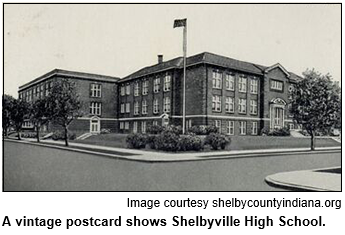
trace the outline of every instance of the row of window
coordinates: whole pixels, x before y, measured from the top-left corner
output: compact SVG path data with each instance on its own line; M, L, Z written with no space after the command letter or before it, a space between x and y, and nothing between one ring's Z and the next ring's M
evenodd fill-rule
M129 130L129 122L127 121L125 122L120 122L120 130ZM146 133L146 129L147 125L146 126L146 121L141 121L141 133ZM139 122L135 121L133 123L133 133L137 133L138 131L138 123ZM155 124L155 122L158 122L154 120L154 125L158 125L158 123Z
M33 99L39 98L43 98L44 96L48 96L50 92L52 85L53 82L51 81L49 82L43 83L29 90L25 91L19 93L19 99L22 99L28 102L33 101Z
M221 112L222 110L222 97L217 95L213 95L212 100L212 110L216 112ZM225 97L225 112L232 113L234 113L235 109L235 98L233 97ZM247 99L242 98L238 98L238 113L245 114L247 113ZM251 99L250 102L250 114L252 114L256 115L258 112L258 101L256 100Z
M171 102L170 97L165 97L163 100L163 112L165 113L169 113L171 109ZM127 103L121 103L120 108L120 113L130 113L130 104L129 102ZM153 102L153 112L154 114L158 114L160 112L159 101L158 99L154 99ZM148 105L147 100L143 100L142 102L141 100L141 113L143 114L147 114L148 112ZM134 104L134 112L133 110L134 115L139 115L140 111L140 105L139 101L135 101Z
M170 74L166 74L163 80L163 91L165 91L166 92L171 90L171 76ZM120 89L120 94L121 96L130 95L131 93L131 87L129 83L125 85L122 85ZM153 91L154 93L158 93L160 91L161 85L161 79L159 78L154 78L153 81ZM147 80L143 80L141 86L142 90L141 94L143 95L147 95L148 93L149 81ZM134 96L139 96L140 94L140 86L139 82L135 82L134 85Z
M222 89L223 83L223 73L217 70L215 70L214 72L213 70L212 81L212 87L216 89ZM234 91L235 89L235 75L231 73L227 73L226 75L225 73L225 89L227 90ZM239 92L247 93L247 77L241 74L238 78L238 86ZM250 93L254 94L258 94L258 79L254 77L250 79Z
M226 121L226 134L230 135L234 135L235 129L235 121ZM239 121L238 124L239 124L238 126L240 135L246 135L247 133L247 122L245 121ZM258 122L251 122L251 132L249 132L253 135L257 135L258 133ZM221 130L222 125L222 121L220 120L215 120L215 126L219 128L219 132L222 133L222 128Z
M283 90L283 83L282 81L272 80L271 81L271 86L270 86L272 90L284 91Z
M241 135L247 135L247 122L245 121L241 121L237 122L233 121L226 121L226 134L230 135L234 135L236 126L235 127L235 123L238 123L239 133ZM251 135L257 135L258 133L258 122L251 122ZM125 122L120 122L120 130L129 130L130 128L130 122L128 121L123 121ZM218 129L219 127L219 132L222 133L222 121L220 120L215 120L215 125ZM146 133L146 129L147 125L146 121L141 121L141 131L142 133ZM139 131L138 128L138 121L134 121L133 124L133 133L137 133ZM153 121L153 125L158 125L158 121Z

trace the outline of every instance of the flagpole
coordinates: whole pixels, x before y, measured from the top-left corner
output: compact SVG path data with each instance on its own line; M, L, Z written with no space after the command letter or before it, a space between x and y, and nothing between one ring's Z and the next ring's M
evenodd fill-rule
M187 22L183 28L183 122L182 129L184 135L186 131L186 110L186 72L186 63L187 45Z

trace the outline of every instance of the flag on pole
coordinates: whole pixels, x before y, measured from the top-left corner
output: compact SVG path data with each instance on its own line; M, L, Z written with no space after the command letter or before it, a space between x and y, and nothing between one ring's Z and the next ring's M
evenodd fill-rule
M185 27L187 22L187 19L177 19L174 21L174 25L173 28L180 27Z

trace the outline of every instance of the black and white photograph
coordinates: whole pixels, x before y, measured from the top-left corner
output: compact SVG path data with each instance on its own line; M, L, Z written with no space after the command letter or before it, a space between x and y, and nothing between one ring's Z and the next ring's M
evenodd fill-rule
M2 192L207 192L269 192L342 191L341 148L341 126L341 4L106 4L31 4L20 3L16 4L3 4L3 79L2 112L3 149L2 164Z

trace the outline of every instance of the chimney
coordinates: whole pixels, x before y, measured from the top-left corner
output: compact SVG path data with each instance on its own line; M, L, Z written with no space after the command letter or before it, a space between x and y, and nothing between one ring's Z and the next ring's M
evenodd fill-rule
M162 63L163 61L163 55L158 55L158 64Z

